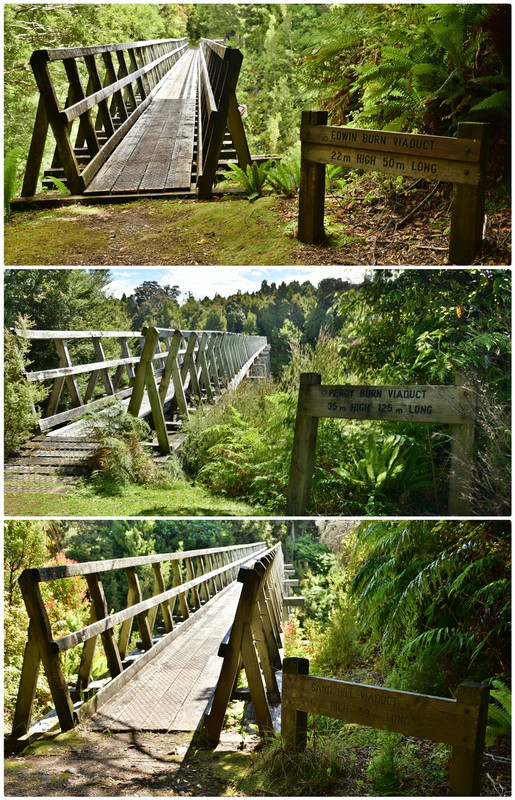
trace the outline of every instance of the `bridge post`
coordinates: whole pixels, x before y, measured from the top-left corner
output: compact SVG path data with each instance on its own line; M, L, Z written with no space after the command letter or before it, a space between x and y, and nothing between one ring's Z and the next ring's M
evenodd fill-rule
M283 659L283 694L281 712L281 735L284 740L287 750L302 751L306 748L307 742L307 712L301 711L297 711L292 705L292 701L287 690L290 682L290 676L303 675L309 675L309 660L305 658L292 657Z
M19 583L28 614L33 623L32 631L45 672L58 718L63 731L69 730L74 727L76 718L68 686L61 667L59 651L51 646L53 636L48 618L39 587L37 570L25 569L19 579ZM34 646L31 644L31 659L33 666L36 660L34 656ZM30 723L30 716L26 721ZM23 705L27 707L26 700Z
M142 330L145 340L138 367L131 397L127 412L137 417L141 408L145 387L147 391L152 412L152 416L160 448L163 453L170 453L170 445L163 410L154 375L153 364L155 349L159 339L159 334L155 326Z

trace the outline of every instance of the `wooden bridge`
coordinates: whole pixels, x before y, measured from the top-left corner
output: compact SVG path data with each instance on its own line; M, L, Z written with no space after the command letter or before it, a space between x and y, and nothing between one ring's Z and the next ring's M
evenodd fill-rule
M31 63L40 96L21 195L12 206L26 205L28 199L43 201L46 193L36 195L49 132L53 134L55 148L50 168L45 169L43 185L54 190L58 179L76 199L102 201L146 196L195 195L203 199L210 198L218 169L235 160L245 169L251 160L235 93L242 60L242 52L203 38L198 48L190 48L186 39L169 39L100 46L37 50L32 54Z
M269 347L265 337L214 331L186 331L148 327L139 332L101 331L44 331L13 329L14 336L32 342L31 369L20 363L20 377L31 382L42 382L50 388L47 406L39 421L40 435L22 449L21 457L8 465L5 477L5 490L17 488L37 475L51 476L57 469L72 482L74 475L80 474L95 445L88 443L83 415L87 412L108 409L111 403L123 404L130 414L147 419L155 431L155 445L164 456L180 446L185 437L180 431L181 425L201 403L213 403L226 391L235 389L244 378L260 379L269 374ZM48 359L48 345L54 343L57 366L38 370L37 363L42 357Z
M12 733L8 738L8 747L19 750L45 726L31 727L31 717L39 671L42 663L56 709L46 727L58 721L62 730L69 730L80 720L91 717L93 727L99 730L197 731L202 723L210 741L218 740L239 671L244 666L261 733L271 732L272 726L269 703L278 701L280 696L277 675L281 668L283 608L298 603L300 599L286 596L281 545L270 548L263 542L225 547L24 570L19 581L30 622ZM89 623L82 629L59 636L50 623L40 584L80 576L84 579L91 604ZM109 613L113 601L102 582L117 573L125 576L128 588L126 608ZM61 665L61 654L80 647L80 662L76 684L68 686ZM107 673L96 680L90 679L99 636L107 662ZM147 570L154 577L151 596L144 598L140 583L150 584ZM136 622L140 641L131 640L132 623Z

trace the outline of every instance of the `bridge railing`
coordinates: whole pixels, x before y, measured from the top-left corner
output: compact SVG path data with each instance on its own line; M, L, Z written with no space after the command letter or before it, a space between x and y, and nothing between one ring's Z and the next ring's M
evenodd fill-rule
M205 399L210 402L226 388L234 388L248 372L253 362L267 347L266 337L215 331L184 331L149 327L140 332L92 331L48 331L13 329L14 335L34 341L54 341L60 365L53 369L23 371L23 377L29 381L52 381L52 388L45 414L39 421L40 430L45 431L78 418L87 410L99 408L111 398L122 400L129 398L128 412L136 416L151 413L161 449L165 452L169 451L167 428L164 418L165 408L178 413L183 420L189 417L189 404L198 403ZM97 360L86 363L72 363L69 340L91 341ZM105 358L103 339L119 342L121 357L113 359ZM66 384L73 408L58 411ZM103 382L103 396L95 398L99 376ZM81 389L78 379L89 375L85 391ZM136 343L139 355L131 355L130 342ZM130 385L122 388L123 379ZM83 347L78 355L85 353Z
M274 731L269 703L280 703L280 691L276 674L282 669L282 631L283 607L290 603L283 597L284 565L281 545L277 544L265 553L259 555L252 567L241 567L237 578L243 585L233 624L218 653L224 659L209 711L203 719L203 734L212 745L219 741L228 704L232 696L242 664L246 673L250 696L261 736L268 736Z
M264 542L111 560L26 569L18 579L29 618L28 633L11 737L12 742L27 737L31 723L32 710L41 662L45 672L61 729L68 730L80 719L92 713L176 636L186 630L195 614L200 614L209 600L234 582L241 566L254 560L267 550ZM91 603L89 625L59 638L52 629L40 587L41 583L78 576L85 578ZM101 577L117 570L125 571L128 588L126 609L110 614ZM77 685L69 688L61 664L61 654L81 645ZM97 694L98 682L91 682L91 673L97 640L100 635L108 666L108 673ZM154 584L151 598L143 599L137 568L151 565L154 575ZM134 621L139 629L141 654L128 652ZM155 635L158 613L165 633Z
M241 52L234 48L226 47L217 42L206 39L201 39L199 50L199 111L198 152L197 158L198 168L197 191L200 199L210 199L225 136L228 127L236 152L239 165L244 171L251 162L250 154L236 97L236 87L243 57Z
M22 190L23 197L33 196L36 190L48 133L50 126L55 137L56 147L51 168L46 174L63 180L73 194L81 194L96 173L148 105L172 67L188 48L187 39L159 40L74 48L36 50L30 59L40 96ZM58 97L59 87L65 82L66 99L63 107Z

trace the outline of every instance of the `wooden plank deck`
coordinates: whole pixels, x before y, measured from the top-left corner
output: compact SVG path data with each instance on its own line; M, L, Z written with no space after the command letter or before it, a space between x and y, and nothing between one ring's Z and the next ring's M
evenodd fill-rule
M140 730L159 732L182 731L195 731L201 720L216 685L223 660L217 655L219 646L233 621L241 589L241 583L235 583L220 595L210 600L199 619L168 645L130 680L124 688L104 704L92 717L89 724L95 730L125 731Z
M135 193L190 190L195 139L197 95L197 80L198 50L189 50L174 66L165 82L145 111L133 126L85 190L85 195Z

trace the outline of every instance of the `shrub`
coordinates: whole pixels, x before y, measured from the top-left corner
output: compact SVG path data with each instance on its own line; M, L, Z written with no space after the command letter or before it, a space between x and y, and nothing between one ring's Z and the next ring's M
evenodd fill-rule
M4 334L4 445L6 456L16 451L20 445L32 435L37 425L39 417L36 407L48 394L48 390L41 383L30 383L22 377L22 369L30 365L27 356L30 346L29 341L20 337L16 337L6 328ZM18 325L21 329L29 327L29 322L27 318L19 318Z

